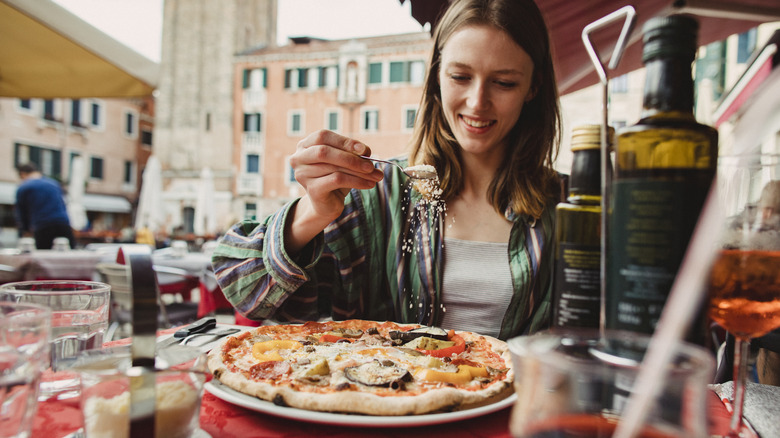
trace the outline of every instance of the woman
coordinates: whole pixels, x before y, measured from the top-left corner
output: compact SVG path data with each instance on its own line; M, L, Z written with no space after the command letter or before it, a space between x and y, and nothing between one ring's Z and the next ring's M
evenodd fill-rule
M296 179L307 193L260 223L245 220L225 234L212 259L216 274L225 295L241 313L253 319L304 320L330 316L336 319L354 318L411 322L479 332L505 339L544 328L549 324L552 261L551 244L555 203L560 199L560 181L552 168L560 125L558 101L546 26L536 5L530 0L455 0L436 27L431 60L408 160L399 164L432 164L439 174L446 215L438 202L426 202L410 185L407 177L390 165L380 170L358 155L370 155L370 149L361 142L327 131L319 131L302 140L291 160Z

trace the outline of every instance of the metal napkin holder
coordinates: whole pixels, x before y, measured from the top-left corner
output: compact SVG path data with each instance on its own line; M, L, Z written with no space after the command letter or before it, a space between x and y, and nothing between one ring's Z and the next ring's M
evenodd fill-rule
M130 387L130 437L137 438L155 437L156 394L155 351L159 308L156 276L152 265L151 249L145 245L128 245L119 247L118 259L124 258L125 264L129 267L133 306L132 311L132 323L131 366L126 373L129 379Z
M600 135L601 152L600 157L601 183L601 234L600 245L601 249L600 266L600 296L601 300L600 315L600 329L602 333L605 329L606 311L606 256L608 245L608 222L607 218L609 209L610 185L608 166L609 147L608 134L609 125L608 114L608 89L609 79L607 71L590 38L592 33L623 18L624 23L609 61L608 70L616 69L621 59L636 21L636 11L633 6L627 5L587 25L582 32L582 39L591 60L602 84L602 94L603 106Z

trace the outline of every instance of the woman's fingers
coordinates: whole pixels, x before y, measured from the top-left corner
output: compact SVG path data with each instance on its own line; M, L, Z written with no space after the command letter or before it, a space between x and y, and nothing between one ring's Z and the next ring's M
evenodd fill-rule
M309 135L298 143L298 149L304 149L311 146L322 145L330 146L341 150L359 155L363 155L370 154L370 148L364 144L356 140L336 133L328 130L319 130Z

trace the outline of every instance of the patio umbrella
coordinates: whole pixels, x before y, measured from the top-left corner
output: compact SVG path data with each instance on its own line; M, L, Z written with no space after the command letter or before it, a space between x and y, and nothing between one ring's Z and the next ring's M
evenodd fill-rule
M72 161L72 165L69 177L67 210L71 225L71 227L77 230L81 230L85 228L88 223L84 201L86 178L84 158L80 156L75 156Z
M210 168L206 167L201 171L194 215L194 234L200 236L212 235L216 234L216 218L215 203L214 199L215 195L215 191L213 173Z
M39 98L133 97L150 95L156 86L158 78L159 64L148 59L110 37L50 0L0 0L0 97Z
M165 219L164 215L162 195L163 190L162 177L162 170L160 162L155 155L149 157L142 175L142 183L136 215L135 224L135 230L148 229L153 233L158 231L163 227Z
M600 82L581 38L581 32L585 26L627 5L631 5L636 9L637 17L636 25L618 68L609 75L613 77L642 68L641 55L642 48L641 35L641 26L649 19L655 16L671 13L688 13L696 16L700 23L699 42L702 45L721 40L732 34L743 32L761 23L780 20L780 2L776 0L594 0L582 1L560 0L535 0L546 20L551 40L559 90L561 96ZM434 24L449 2L448 0L398 0L402 3L411 2L411 15L422 24L429 23ZM591 38L603 61L607 60L613 49L621 29L621 22L592 34Z

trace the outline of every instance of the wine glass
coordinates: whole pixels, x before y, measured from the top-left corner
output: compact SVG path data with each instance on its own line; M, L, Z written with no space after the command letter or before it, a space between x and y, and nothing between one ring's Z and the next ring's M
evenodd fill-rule
M559 438L612 437L623 418L627 401L635 389L641 363L651 339L649 335L622 331L559 330L511 338L508 343L515 372L514 386L517 397L510 418L510 432L514 438ZM665 378L657 383L659 395L652 402L636 436L640 438L703 438L709 436L706 419L707 385L710 381L714 367L714 360L708 350L696 345L680 342L673 347L672 358Z
M780 156L772 154L757 154L740 155L719 157L717 186L726 219L720 241L720 249L713 264L709 281L709 317L735 337L733 413L730 425L730 437L739 437L743 426L742 419L747 374L748 350L750 340L780 327Z

